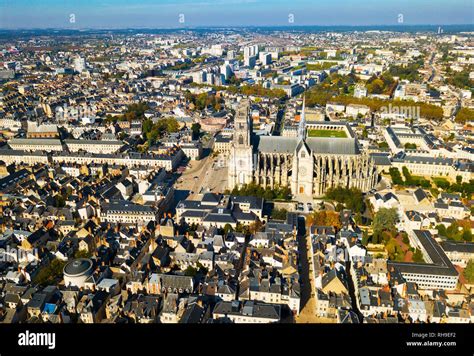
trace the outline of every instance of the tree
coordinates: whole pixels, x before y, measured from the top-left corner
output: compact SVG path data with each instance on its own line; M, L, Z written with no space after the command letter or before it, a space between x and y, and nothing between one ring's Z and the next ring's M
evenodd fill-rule
M136 103L128 105L127 109L124 114L112 117L111 116L107 117L107 121L109 122L124 121L128 121L130 122L134 120L143 120L145 116L144 115L147 110L149 110L149 108L148 104L143 102L138 102L140 103Z
M263 194L263 198L266 200L272 200L274 197L274 192L270 190L265 190L265 192Z
M156 129L152 129L151 131L145 134L145 136L149 144L150 145L151 145L155 144L158 139L159 137L160 139L160 134L158 130Z
M286 209L275 209L275 207L272 211L271 216L273 219L280 220L285 220L288 212Z
M373 221L373 227L374 231L378 232L389 231L394 231L395 227L398 220L398 213L396 208L381 208L376 214Z
M89 251L85 250L77 250L74 255L75 258L89 258L91 257L91 253Z
M179 124L176 118L170 117L168 118L160 119L156 124L156 126L160 132L160 134L167 133L173 133L178 131L179 129Z
M250 224L248 229L251 234L254 234L261 230L263 225L262 226L262 222L259 220L255 220L254 222Z
M448 189L450 186L450 182L443 178L434 178L432 179L437 187L444 190Z
M444 236L451 240L460 241L462 240L467 241L472 241L472 236L470 224L471 224L469 218L468 219L455 221L447 228L446 228L441 224L437 226L438 232L439 235Z
M315 212L307 217L307 222L308 226L312 225L321 226L331 226L337 229L341 229L341 224L340 217L339 213L332 211L323 210Z
M191 266L188 266L184 272L185 275L188 276L195 277L198 272L198 269Z
M455 119L455 121L459 123L463 123L463 124L470 121L474 121L474 110L467 108L461 108L457 113Z
M383 242L383 238L382 233L381 231L374 231L373 235L372 236L371 240L373 244L379 244Z
M273 189L269 187L264 188L254 183L245 184L239 188L235 187L231 192L231 195L246 196L254 196L266 199L267 200L272 200L276 199L281 200L291 200L291 192L290 188L286 187L281 187L275 186Z
M368 131L366 127L364 127L362 134L363 138L366 139L368 138Z
M233 229L231 225L227 223L228 224L225 224L224 228L224 232L226 235L233 231Z
M438 230L438 235L442 236L446 236L447 235L446 226L444 224L440 224L436 226L437 232Z
M469 229L464 229L462 233L462 239L467 242L471 242L472 240L472 233L470 229L468 230Z
M179 129L179 124L176 119L171 117L172 118L164 118L155 123L152 122L152 120L148 119L145 120L142 127L144 135L150 145L154 144L157 140L165 135L165 134L177 132Z
M197 140L198 139L200 134L201 126L199 123L193 123L191 127L192 135L193 140Z
M149 119L144 120L142 126L142 131L146 133L150 132L152 130L153 126L153 122L152 120L148 118Z
M403 185L404 183L404 182L400 173L399 169L395 167L391 167L389 170L389 173L391 177L392 183L396 185Z
M368 244L369 240L369 235L367 230L364 230L363 232L362 241L362 245L366 246Z
M420 249L416 249L413 255L413 261L419 263L425 262L424 261L423 254Z
M213 110L219 111L221 108L222 99L218 97L214 94L210 94L206 92L198 94L193 94L189 92L186 92L185 97L192 105L190 106L194 107L194 110L201 111L209 107L215 108Z
M472 260L470 260L464 270L463 274L466 279L468 283L473 284L474 282L474 261Z
M405 183L408 185L412 185L413 183L412 177L411 174L406 166L403 166L402 169L403 174L405 178Z
M367 86L367 90L369 94L382 94L384 90L384 82L380 79L376 78L378 79L374 79L371 83L369 79Z
M405 255L403 251L395 239L389 239L389 240L386 245L385 248L388 254L389 259L392 260L397 261L401 261L404 259L404 255Z
M235 231L239 233L243 233L244 231L243 225L239 222L237 222L236 226Z
M332 188L327 191L326 196L327 198L343 204L347 207L346 208L351 210L355 213L363 213L365 209L364 198L361 191L356 188L351 188L335 187L337 188Z
M54 197L54 207L60 208L65 207L65 198L60 194L56 194Z
M404 244L409 245L410 243L408 236L408 234L404 232L405 233L400 234L402 235L402 240Z
M472 81L470 78L470 71L471 70L467 69L459 72L455 72L455 74L447 78L448 83L455 86L459 88L470 89L472 90Z
M35 277L34 282L40 285L44 285L45 286L55 284L62 275L65 262L58 259L54 259L46 266L41 268Z
M404 66L391 66L389 72L392 76L398 77L403 80L409 80L411 83L420 79L420 75L418 71L422 66L422 61L418 61Z

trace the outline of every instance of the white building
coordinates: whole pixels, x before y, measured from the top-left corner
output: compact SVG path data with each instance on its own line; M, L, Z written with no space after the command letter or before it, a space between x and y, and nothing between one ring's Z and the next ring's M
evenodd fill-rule
M455 290L458 280L458 273L450 260L439 244L435 241L430 232L426 230L414 230L414 246L422 251L425 263L414 263L389 261L388 264L389 271L392 267L399 270L407 282L412 282L417 284L419 289L440 290L438 289L451 290Z
M76 152L81 151L93 153L98 154L109 154L114 153L120 150L124 145L122 141L114 140L78 140L69 139L63 140L70 152Z

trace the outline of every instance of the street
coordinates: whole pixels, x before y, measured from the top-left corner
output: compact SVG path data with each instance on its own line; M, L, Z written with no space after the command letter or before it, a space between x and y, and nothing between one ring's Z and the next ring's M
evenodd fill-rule
M205 157L198 161L190 161L190 167L177 179L176 189L178 190L189 191L189 199L193 199L200 193L203 188L208 189L212 192L219 193L223 193L227 186L227 166L222 167L218 164L219 156L215 157L211 153L211 149L215 138L211 138L208 143L204 147L205 153Z
M298 241L298 245L301 267L300 271L302 284L301 289L301 296L300 313L296 318L296 323L334 323L334 320L326 318L319 317L315 315L316 307L316 302L315 298L312 294L315 289L312 267L312 257L310 253L311 249L309 232L308 234L304 225L305 223L304 218L300 217L303 225L299 230L302 234L297 236Z

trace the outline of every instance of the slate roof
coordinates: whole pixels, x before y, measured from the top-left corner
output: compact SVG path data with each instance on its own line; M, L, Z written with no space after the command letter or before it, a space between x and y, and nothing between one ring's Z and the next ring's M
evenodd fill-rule
M281 311L281 305L260 303L253 301L248 301L242 302L238 301L228 302L224 301L217 304L214 309L214 313L228 315L240 315L251 316L259 318L280 319Z
M421 244L428 254L433 263L414 263L402 262L388 261L388 266L393 266L403 273L409 273L431 275L454 276L459 276L457 271L439 244L432 237L430 232L426 230L413 230Z
M306 139L306 142L313 152L314 153L330 154L345 155L355 155L360 154L360 151L357 142L354 138L336 138L336 139L328 137L311 137Z
M201 201L201 202L206 203L206 202L212 204L218 204L222 198L222 196L221 194L209 193L205 193L202 198Z
M360 153L360 151L356 139L352 138L338 138L336 139L328 137L308 137L305 141L306 145L315 153L326 154L355 155ZM268 153L294 153L299 143L299 139L296 137L272 136L261 136L258 140L256 147L257 151Z
M129 201L123 200L115 200L108 203L102 204L102 211L105 212L119 213L124 212L142 213L153 214L152 208L148 206L135 204Z
M376 166L390 166L391 164L391 162L388 154L380 153L371 153L370 156L373 160Z
M159 280L161 280L161 287L163 288L180 289L185 290L191 288L192 288L193 284L192 277L188 276L184 276L167 274L157 274L156 277Z
M261 152L270 153L274 152L283 153L294 153L298 143L298 138L294 137L274 136L260 136L257 145L257 150Z
M417 201L420 202L423 200L428 198L428 196L425 191L421 188L418 188L418 189L414 191L414 195Z
M456 252L469 253L474 254L474 243L470 242L470 243L466 242L450 241L444 241L440 244L444 251L452 252Z
M206 309L196 303L192 303L194 304L189 305L189 303L179 322L184 323L193 324L202 322L202 319Z

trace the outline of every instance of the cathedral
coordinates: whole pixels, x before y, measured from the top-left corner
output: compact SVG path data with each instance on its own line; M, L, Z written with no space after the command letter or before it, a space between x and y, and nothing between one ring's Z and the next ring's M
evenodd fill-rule
M323 196L328 189L335 187L356 187L363 191L368 191L376 186L378 179L378 174L374 163L368 154L361 152L357 139L349 126L345 123L338 122L310 121L306 122L304 112L304 104L296 137L274 136L256 136L252 134L252 123L250 115L250 101L243 101L238 109L234 120L235 124L233 140L231 147L228 174L229 189L253 182L263 187L290 187L294 198L298 200L309 201L316 197Z

